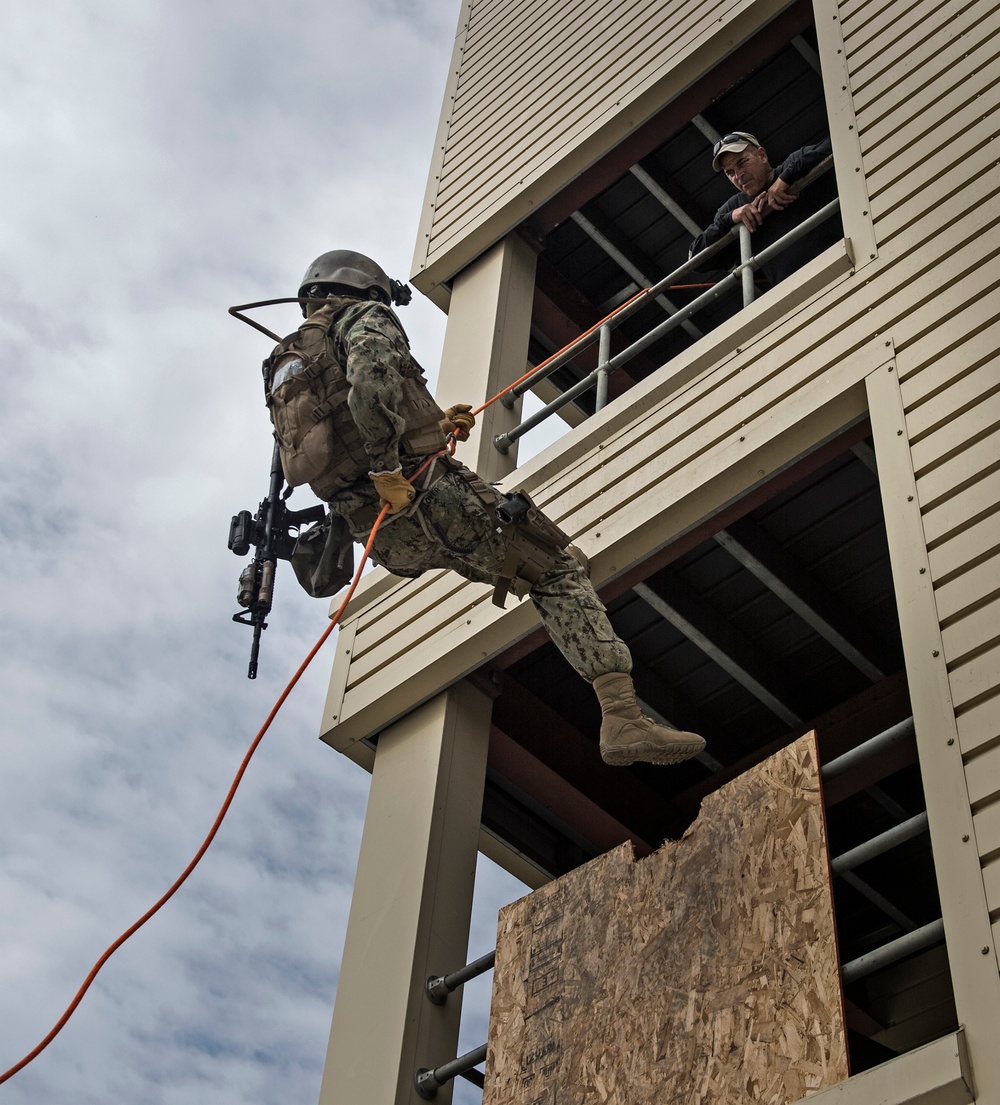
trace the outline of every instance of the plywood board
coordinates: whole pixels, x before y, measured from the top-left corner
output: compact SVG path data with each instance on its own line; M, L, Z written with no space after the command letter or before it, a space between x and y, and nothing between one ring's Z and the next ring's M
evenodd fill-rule
M705 799L700 816L680 841L668 841L653 855L636 862L627 843L505 908L500 915L484 1105L733 1105L751 1102L784 1105L848 1077L846 1048L826 841L814 735L809 734Z

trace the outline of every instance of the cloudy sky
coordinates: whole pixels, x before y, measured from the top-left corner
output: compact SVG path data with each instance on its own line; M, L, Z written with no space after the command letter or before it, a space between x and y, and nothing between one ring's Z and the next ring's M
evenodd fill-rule
M326 604L300 593L285 564L255 683L245 678L250 631L230 622L240 562L225 547L231 514L257 504L266 487L271 443L258 372L268 341L226 314L231 304L293 293L308 262L330 248L353 248L375 256L394 277L407 277L460 0L333 0L322 6L294 0L55 0L9 6L0 47L0 221L0 325L4 358L0 478L0 535L5 581L0 646L0 1072L14 1064L48 1033L105 947L162 895L196 851L250 742L284 683L325 626ZM63 1032L38 1059L0 1088L4 1105L313 1103L317 1100L369 777L315 739L333 650L330 642L266 736L214 846L181 892L111 959ZM445 326L441 312L417 295L403 316L421 362L436 365ZM484 878L470 955L492 948L496 905L517 895L517 886L493 870ZM486 1038L482 997L462 1036L467 1048ZM294 308L271 308L260 320L278 332L295 328Z

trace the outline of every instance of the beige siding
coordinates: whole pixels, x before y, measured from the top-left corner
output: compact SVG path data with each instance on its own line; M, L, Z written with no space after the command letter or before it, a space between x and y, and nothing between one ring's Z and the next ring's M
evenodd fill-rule
M870 241L852 272L836 248L581 425L507 481L526 486L591 557L595 582L614 577L700 523L865 412L868 384L879 460L893 474L883 482L898 595L927 785L934 798L931 830L941 881L956 995L982 1083L980 1101L1000 1104L1000 1056L993 1047L1000 1010L995 939L1000 937L1000 361L1000 180L996 137L1000 83L1000 3L987 0L816 0L817 21L840 18L845 58L822 57L827 73L846 62L847 88L828 87L841 190L852 204L864 185ZM445 267L482 234L503 233L564 178L634 122L629 108L686 57L711 21L766 10L763 5L639 1L616 11L590 0L573 5L537 0L475 0L459 39L454 106L446 118L430 202L422 264ZM531 604L511 602L503 613L492 606L487 588L435 573L388 588L367 582L348 613L352 657L341 662L324 723L324 739L346 751L538 627ZM861 162L845 162L835 136L856 126ZM527 42L547 44L536 65L523 64ZM837 99L852 94L852 116Z
M414 262L414 282L426 292L455 273L651 115L785 6L784 0L638 0L617 7L598 0L512 0L469 0L463 9Z
M923 331L909 346L895 333L906 428L938 614L942 648L966 766L968 794L974 810L975 842L984 863L990 910L998 911L997 874L990 861L1000 846L1000 777L995 743L1000 742L1000 480L1000 360L996 355L1000 311L995 250L988 249L959 280L964 292L950 319L914 314ZM936 256L996 241L995 227L1000 207L995 136L1000 89L1000 5L990 0L957 4L928 0L909 6L906 18L893 18L900 5L845 3L843 29L878 247ZM928 288L909 290L918 305L926 289L936 298L949 297L944 273L937 268Z

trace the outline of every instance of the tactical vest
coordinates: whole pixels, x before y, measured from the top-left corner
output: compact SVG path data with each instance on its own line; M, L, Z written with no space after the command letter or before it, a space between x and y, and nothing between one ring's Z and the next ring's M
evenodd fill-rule
M350 300L337 299L315 311L295 332L284 339L264 363L265 397L278 442L285 479L291 488L308 483L316 496L327 501L370 471L371 463L348 406L349 383L343 368L336 358L330 334L336 316ZM445 416L430 394L419 366L410 356L402 367L402 408L397 412L406 422L400 442L400 450L415 457L425 457L446 448L439 422Z

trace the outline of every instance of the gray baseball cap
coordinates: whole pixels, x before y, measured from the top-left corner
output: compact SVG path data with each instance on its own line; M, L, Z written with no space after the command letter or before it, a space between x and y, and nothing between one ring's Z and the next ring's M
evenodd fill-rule
M732 132L727 134L714 145L712 166L715 171L721 171L720 156L726 153L739 153L750 147L756 148L762 145L755 136L748 132Z

